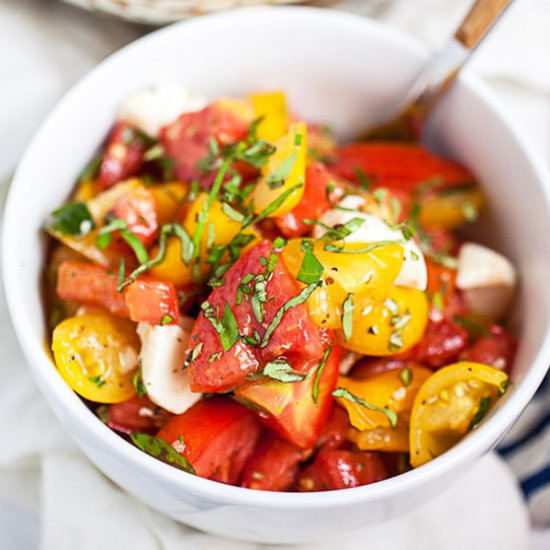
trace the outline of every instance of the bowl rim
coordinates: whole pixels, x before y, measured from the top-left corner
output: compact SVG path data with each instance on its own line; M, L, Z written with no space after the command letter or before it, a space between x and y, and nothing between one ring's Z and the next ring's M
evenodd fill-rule
M530 400L547 371L550 354L550 331L546 336L528 372L503 405L465 439L441 456L421 467L377 483L361 487L315 493L293 493L260 491L223 484L188 474L163 463L134 447L101 422L58 375L44 346L32 341L26 333L27 321L33 315L18 306L25 290L19 280L16 266L8 260L16 245L18 219L16 215L17 206L25 197L23 191L25 167L48 133L48 128L69 99L77 95L105 68L153 42L160 36L176 33L185 33L187 28L198 28L210 25L214 21L229 25L234 19L291 18L294 25L305 20L311 25L312 18L324 25L338 24L354 26L362 32L377 35L421 57L427 58L427 52L416 40L380 23L361 16L339 11L310 7L249 7L210 15L178 23L153 32L129 44L108 57L75 84L60 100L36 133L21 159L11 184L4 212L2 243L2 270L8 309L17 337L34 378L43 393L48 390L47 398L57 401L71 419L89 439L88 443L108 449L129 467L169 484L173 490L185 495L186 491L214 502L275 509L324 508L346 506L358 502L369 502L410 490L455 469L478 456L505 433ZM550 173L523 130L507 113L501 103L483 83L471 75L463 74L459 80L461 85L471 92L507 127L535 173L546 202L550 206Z

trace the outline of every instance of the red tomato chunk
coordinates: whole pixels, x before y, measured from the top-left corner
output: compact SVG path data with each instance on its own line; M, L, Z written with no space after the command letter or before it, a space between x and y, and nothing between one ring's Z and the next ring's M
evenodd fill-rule
M249 458L260 435L260 428L252 412L245 407L226 397L212 397L198 402L182 414L172 417L156 435L171 445L190 462L199 476L206 478L214 476L221 481L229 483L238 482L244 462Z
M188 352L192 359L188 369L191 388L196 392L223 392L231 390L240 385L248 375L258 373L266 363L282 356L286 358L295 370L305 374L323 355L323 347L319 330L310 319L306 304L298 305L286 311L265 344L263 342L266 331L276 314L288 301L299 293L299 287L286 269L283 263L273 250L270 241L264 241L243 255L225 274L225 284L214 289L208 299L208 313L202 310L192 330ZM220 334L214 325L222 321L226 308L234 317L239 334L252 338L257 331L261 344L254 346L239 338L230 348L224 350ZM241 287L246 286L251 289L255 283L251 278L265 273L272 255L275 260L271 274L267 276L265 287L267 300L263 305L263 321L259 322L255 315L250 295L243 292ZM216 316L213 323L207 316ZM243 285L243 280L250 281Z
M159 430L172 415L168 412L152 403L147 397L140 397L136 396L124 402L109 405L107 409L107 417L105 421L110 428L116 431L129 434L133 432L144 432L153 433Z
M486 364L505 372L509 372L511 368L517 346L517 341L501 327L497 325L492 325L489 329L489 334L478 337L472 346L461 355L461 359Z

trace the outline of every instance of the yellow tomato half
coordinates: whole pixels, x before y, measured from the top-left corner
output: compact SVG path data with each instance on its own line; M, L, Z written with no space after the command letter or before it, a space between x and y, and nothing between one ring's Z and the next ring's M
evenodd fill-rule
M349 293L358 294L379 299L387 295L392 284L402 267L404 255L402 246L395 244L384 245L364 253L352 253L332 252L324 249L326 241L311 241L312 253L323 268L323 285L312 294L307 302L311 316L315 323L322 327L336 329L341 327L342 305ZM282 250L282 258L289 272L296 278L303 264L305 253L302 249L303 239L291 239ZM367 243L341 243L345 250L351 251L366 247Z
M419 389L432 373L428 368L418 366L408 367L407 379L403 375L401 370L397 369L383 373L365 380L356 380L342 376L338 379L338 387L343 388L354 396L375 407L388 409L397 414L404 414L412 408L414 399ZM387 415L382 412L370 409L362 404L351 401L340 396L337 401L347 410L351 425L359 430L370 430L381 427L391 428L390 420Z
M139 341L135 331L135 325L127 320L104 313L97 312L69 318L63 321L54 329L52 337L52 349L57 367L61 375L70 387L84 398L100 403L117 403L127 400L135 394L132 379L137 364L139 348Z
M303 196L305 179L307 147L307 128L305 123L300 122L291 125L288 132L275 143L276 150L262 170L261 178L252 195L255 213L260 214L286 192L290 192L286 199L267 217L276 217L290 212L298 203ZM301 186L291 191L297 184Z
M348 339L343 329L336 330L336 339L341 346L352 351L366 355L379 356L387 356L408 350L418 343L424 334L428 319L428 302L424 292L414 289L403 287L391 287L383 300L361 295L354 296L350 327L351 333Z
M408 453L409 449L409 431L407 423L403 421L400 417L395 427L379 427L360 431L353 429L350 430L349 435L350 440L361 450L368 451L372 451Z
M410 457L412 466L417 467L440 455L453 446L482 418L487 410L494 405L505 388L508 378L505 373L490 366L471 362L459 362L440 369L431 375L424 383L416 395L411 415L410 430Z

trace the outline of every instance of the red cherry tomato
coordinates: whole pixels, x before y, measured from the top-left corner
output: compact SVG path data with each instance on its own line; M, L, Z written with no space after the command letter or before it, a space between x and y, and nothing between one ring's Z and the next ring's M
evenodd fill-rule
M107 416L104 421L110 428L116 431L129 434L133 432L144 432L153 433L159 430L172 415L163 409L155 405L146 397L141 397L135 396L128 400L118 403L109 405L107 409Z
M179 310L177 293L173 284L168 282L161 281L145 278L137 280L129 285L124 292L126 303L128 307L130 319L136 322L144 321L153 324L176 324L179 319Z
M327 420L333 399L331 393L336 387L338 377L340 349L335 343L318 381L318 397L316 405L313 398L313 390L315 383L316 368L311 369L304 381L291 383L272 380L260 380L245 384L236 389L235 393L238 399L248 403L259 410L259 416L269 429L274 431L290 442L302 448L310 448L315 444Z
M354 380L364 380L372 378L389 371L398 370L420 366L422 366L413 361L392 357L370 358L366 357L361 359L354 368L351 375ZM409 354L406 351L404 355Z
M141 168L144 162L143 157L146 150L146 145L142 137L125 121L119 121L115 125L112 131L101 163L97 180L97 185L98 191L102 191L121 181L137 174Z
M388 472L383 460L378 453L370 452L358 452L342 450L329 450L318 454L313 464L304 470L301 474L298 481L298 490L303 491L313 491L332 490L350 488L369 484L388 478Z
M234 466L244 463L243 458L248 459L260 434L260 428L252 412L245 407L226 397L212 397L198 402L185 412L172 417L156 435L171 445L190 462L199 476L209 478L214 475L228 480L238 478L240 474L235 466L225 477L220 474L220 468L228 463L232 458L239 457Z
M253 454L246 464L242 477L241 486L258 490L279 491L287 490L292 487L296 479L300 463L307 455L302 449L266 431L260 440Z
M489 329L489 334L478 337L471 347L463 352L460 357L463 360L485 364L503 371L509 373L512 366L517 346L517 341L505 329L498 325L492 325Z
M275 222L282 233L287 237L298 237L310 231L311 226L303 223L303 219L319 219L322 214L328 210L331 206L327 196L327 185L332 182L337 185L337 181L335 177L323 164L314 162L308 165L306 171L304 192L300 201L293 210L286 214L275 218ZM342 196L343 192L341 186L336 186L330 196L332 201L336 201Z
M442 178L442 188L474 181L472 174L457 162L436 156L421 145L396 143L372 143L356 143L340 147L337 151L337 158L332 170L345 179L354 182L358 180L357 169L360 168L371 181L375 187L385 187L412 192L416 190L419 185L435 178Z
M348 432L351 427L349 421L349 415L343 408L333 403L328 420L323 429L315 445L316 449L320 450L335 449L345 446L349 443L348 436Z
M319 330L310 319L306 305L302 304L289 309L283 316L264 347L238 339L225 351L219 334L212 322L206 317L215 315L214 323L222 322L226 311L226 321L233 315L240 335L252 337L256 330L261 340L266 333L266 329L282 306L299 293L299 288L278 256L274 253L270 241L264 241L248 251L229 269L224 278L224 284L214 289L207 301L207 314L203 310L196 320L189 343L189 353L192 358L188 371L192 390L198 392L225 392L239 386L247 376L259 372L267 362L283 356L287 359L295 370L305 374L323 355L323 347ZM251 293L254 283L252 276L265 274L273 254L275 259L272 272L265 287L267 301L263 305L263 323L258 322L249 295L241 290L244 285Z
M130 231L136 235L145 247L149 247L156 238L158 230L158 225L155 196L151 190L144 187L138 187L133 189L119 199L116 203L112 212L115 217L121 219L126 222Z
M412 358L416 361L424 365L434 368L438 368L453 363L461 352L466 349L468 342L468 333L464 328L448 318L445 317L438 321L430 320L427 329L423 338L411 353Z

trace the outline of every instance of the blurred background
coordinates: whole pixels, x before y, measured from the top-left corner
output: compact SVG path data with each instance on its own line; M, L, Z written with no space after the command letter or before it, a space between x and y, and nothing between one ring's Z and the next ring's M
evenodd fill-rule
M257 548L205 536L171 522L128 497L102 476L83 458L50 414L26 370L9 323L2 296L0 292L0 506L0 546L1 550L116 548ZM233 6L233 0L23 0L0 0L0 211L16 164L36 129L70 86L109 54L163 24ZM426 509L378 530L372 529L362 537L343 542L343 548L403 548L387 541L414 540L406 548L450 548L441 542L464 534L460 547L520 550L524 548L550 549L550 470L541 467L550 462L550 420L548 416L550 393L547 382L510 436L510 442L525 432L538 436L519 450L508 444L507 465L495 456L485 459L471 476ZM550 0L517 0L493 34L486 41L468 68L485 80L531 140L532 146L550 164ZM315 4L328 9L344 10L374 18L413 36L432 49L442 45L471 5L473 0L323 0ZM535 471L546 471L546 481L531 489L527 482ZM256 2L239 0L239 6ZM47 185L47 175L38 185ZM396 535L388 538L389 529Z

